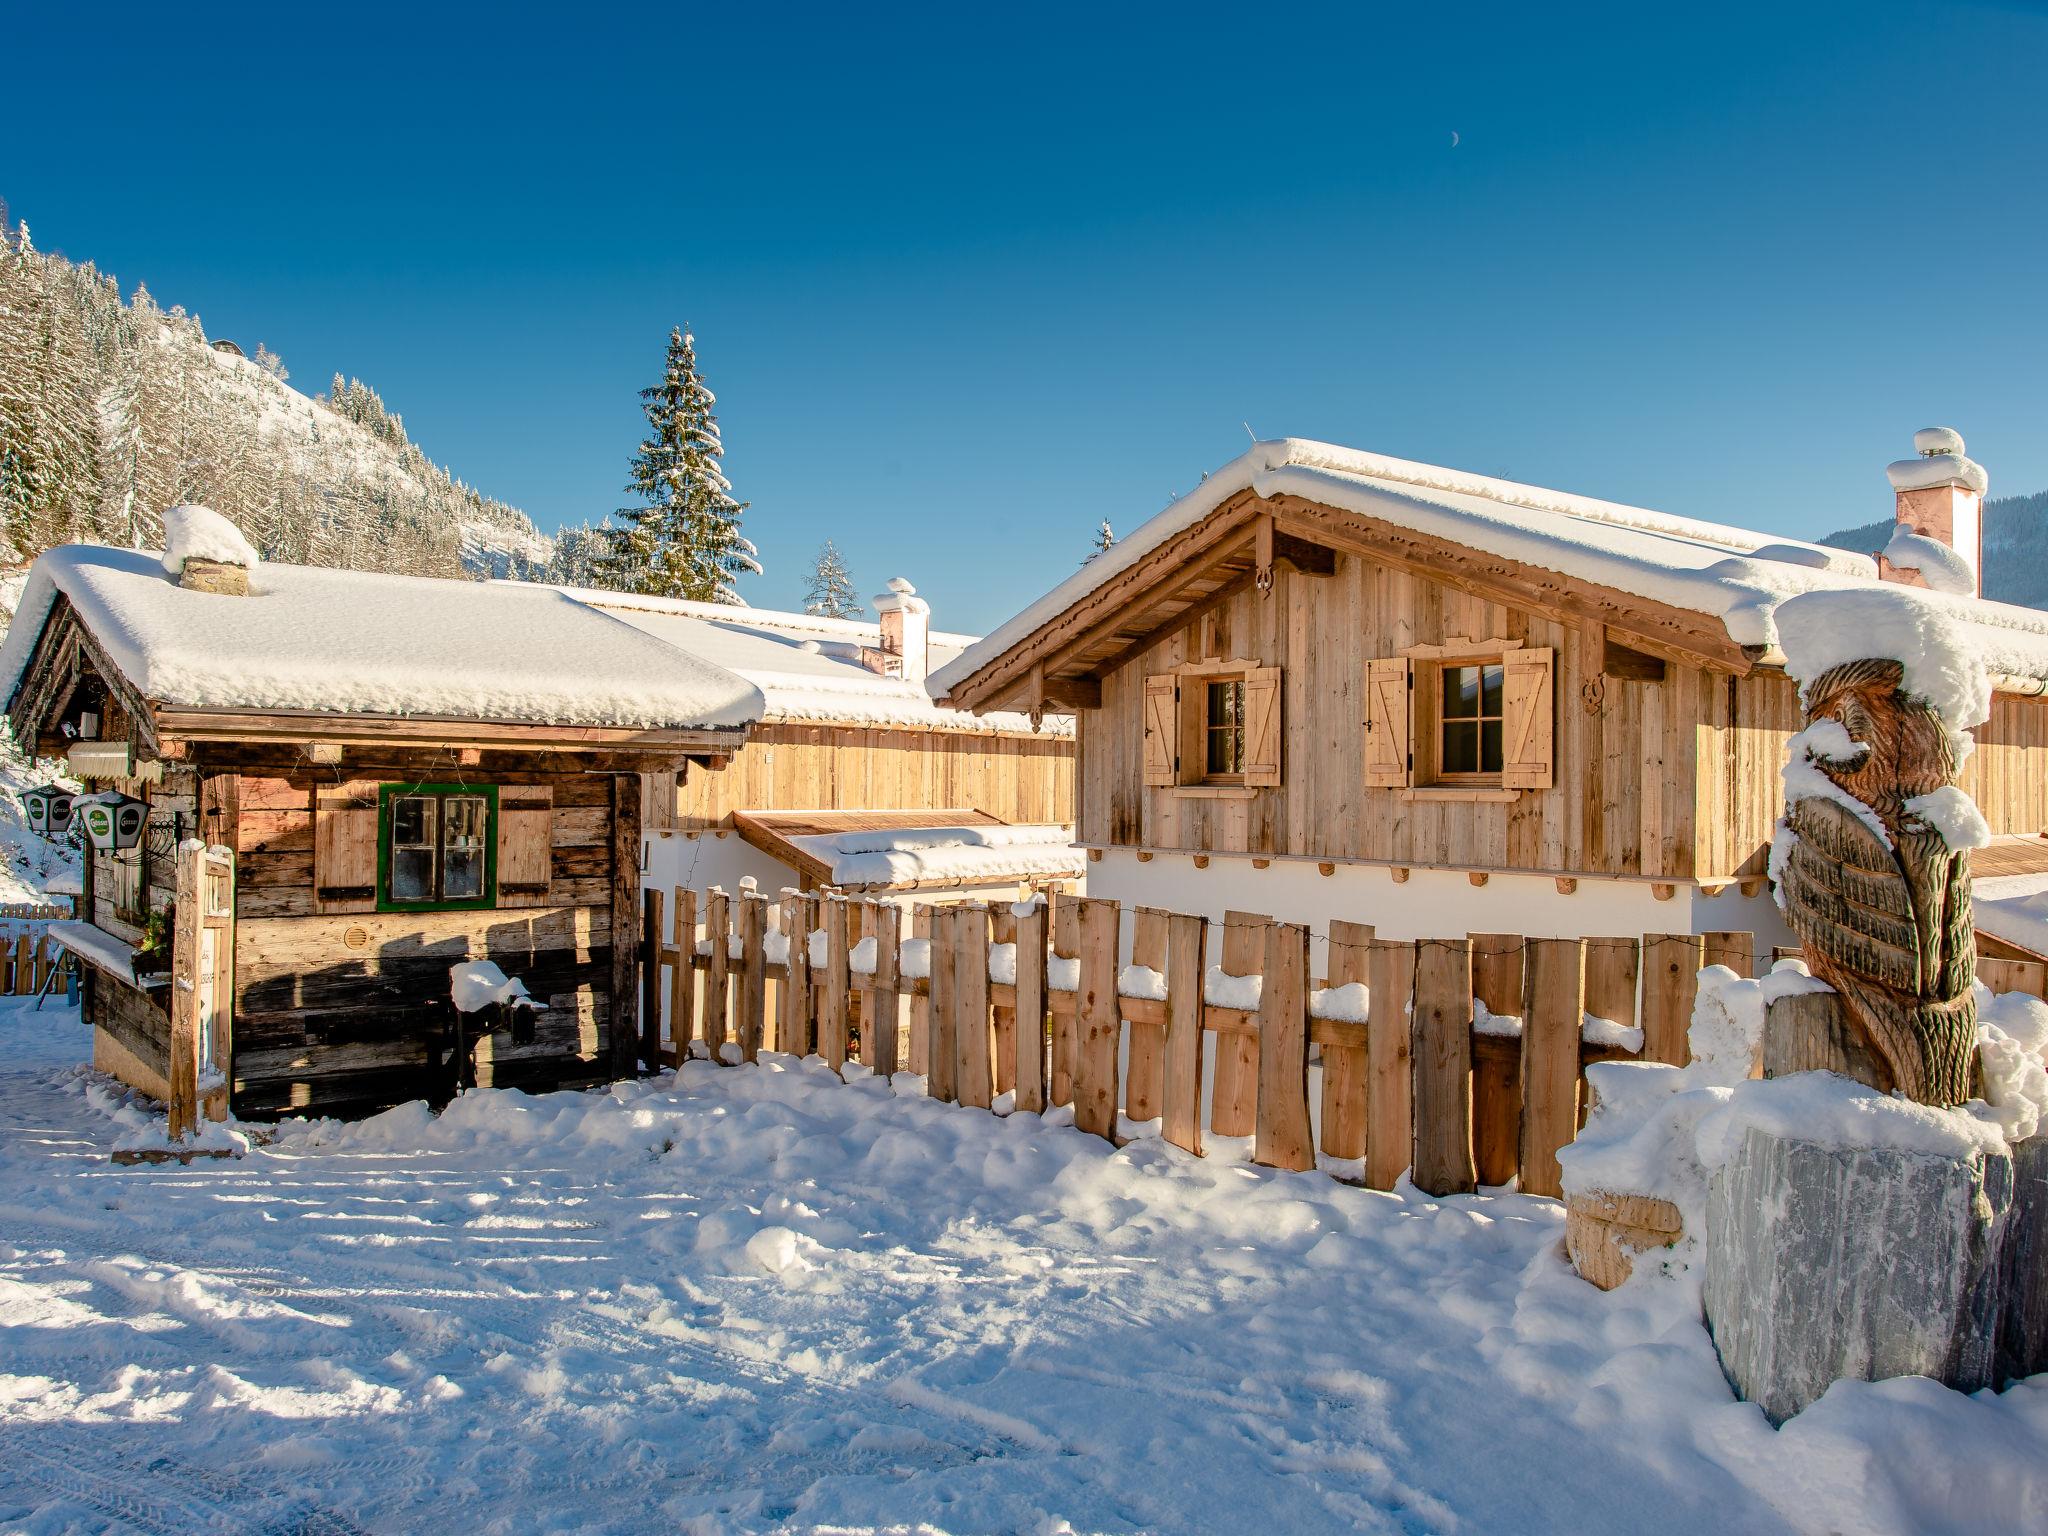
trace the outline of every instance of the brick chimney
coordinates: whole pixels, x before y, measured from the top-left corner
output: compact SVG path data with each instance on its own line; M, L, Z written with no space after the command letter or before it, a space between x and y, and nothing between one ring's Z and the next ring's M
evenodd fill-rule
M906 578L896 577L889 581L886 591L873 599L879 618L881 647L887 673L922 686L929 672L929 605L916 595L916 589Z
M1964 440L1952 429L1934 426L1914 433L1915 458L1893 462L1886 470L1896 497L1896 524L1948 546L1962 556L1971 571L1974 593L1982 593L1982 502L1989 481L1983 468L1966 456ZM1916 571L1898 569L1880 558L1880 574L1887 580L1915 585L1927 585Z

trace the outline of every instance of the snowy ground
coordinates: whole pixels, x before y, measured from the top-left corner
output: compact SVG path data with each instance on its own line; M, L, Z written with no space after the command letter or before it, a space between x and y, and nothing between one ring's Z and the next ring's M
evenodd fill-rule
M691 1069L599 1095L470 1094L437 1122L417 1107L352 1127L298 1126L246 1160L181 1169L118 1169L105 1155L135 1111L74 1065L86 1051L76 1014L0 1007L0 1531L320 1532L677 1530L1730 1532L2048 1530L2048 1379L1971 1400L1919 1381L1843 1386L1780 1434L1729 1396L1705 1339L1666 1283L1599 1296L1561 1266L1557 1206L1513 1194L1436 1202L1184 1156L1152 1140L1116 1152L1051 1121L948 1108L781 1058L756 1069Z

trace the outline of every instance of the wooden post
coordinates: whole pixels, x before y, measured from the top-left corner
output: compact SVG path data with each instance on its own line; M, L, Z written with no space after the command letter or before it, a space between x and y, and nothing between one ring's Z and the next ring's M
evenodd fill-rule
M783 899L783 923L788 945L779 1029L779 1045L783 1051L802 1057L808 1056L812 1049L810 1022L812 1006L808 905L801 893L792 892Z
M819 1052L828 1067L842 1074L848 1055L850 982L847 902L843 897L835 895L825 899L823 910L826 955L823 998L819 1021Z
M1412 943L1375 942L1370 954L1369 1018L1367 1048L1369 1081L1367 1123L1366 1182L1372 1189L1391 1190L1412 1161L1412 1087L1413 1063L1409 1012L1416 978L1416 947Z
M1767 1005L1763 1041L1763 1075L1769 1079L1804 1071L1829 1071L1875 1087L1883 1076L1877 1061L1847 1020L1838 993L1795 993L1774 999Z
M1134 1020L1128 1026L1127 1079L1124 1087L1126 1116L1133 1121L1147 1121L1160 1117L1164 1091L1166 1023ZM1134 909L1130 964L1164 974L1166 963L1168 913L1157 908L1139 907Z
M660 1070L662 1026L661 947L664 894L658 887L643 890L640 978L641 1038L640 1047L642 1071L650 1073Z
M172 988L169 1000L168 1133L173 1142L189 1136L197 1129L198 1103L199 1039L205 1000L200 988L200 944L204 921L204 854L199 849L181 849L176 858L176 910L173 928ZM22 975L26 968L28 941L24 933L15 945L16 975Z
M1639 960L1639 942L1634 937L1584 939L1584 1009L1591 1017L1608 1020L1625 1028L1636 1025Z
M1436 1196L1471 1192L1477 1187L1471 1136L1471 958L1467 940L1424 940L1418 947L1412 1024L1414 1161L1412 1179L1418 1189Z
M1473 1037L1473 1144L1476 1175L1480 1185L1504 1185L1514 1179L1519 1165L1521 1042L1519 1036L1475 1031ZM1523 938L1518 934L1472 934L1473 997L1493 1015L1519 1018L1523 991Z
M1162 1133L1165 1139L1195 1155L1202 1155L1201 1093L1204 1049L1204 967L1207 923L1200 915L1170 913L1167 924L1167 1016L1162 1104Z
M766 1015L765 947L767 920L767 898L749 889L742 894L740 901L740 927L742 947L737 1034L743 1061L756 1062L762 1045Z
M1724 965L1743 978L1753 978L1756 973L1755 935L1751 931L1713 931L1703 935L1704 963Z
M1254 1160L1264 1165L1296 1172L1315 1168L1307 1082L1309 932L1304 926L1274 923L1266 931L1258 1037L1259 1069Z
M1368 1089L1367 1026L1354 1023L1325 1020L1322 1042L1321 1150L1333 1158L1360 1159L1366 1155L1367 1135L1366 1101ZM1354 983L1369 984L1370 956L1376 932L1372 926L1341 920L1330 921L1326 985L1333 989Z
M927 1094L945 1102L958 1102L957 1010L954 999L958 941L957 911L951 904L933 907L932 922Z
M871 926L876 942L876 957L868 1013L864 1015L863 1046L873 1052L868 1064L884 1079L893 1077L900 1067L900 963L901 915L897 907L885 902L874 903Z
M1652 934L1643 936L1642 1023L1644 1038L1643 1060L1684 1067L1690 1059L1688 1036L1692 1012L1697 992L1697 975L1704 962L1702 940L1694 935Z
M1073 1103L1074 1091L1078 993L1055 995L1048 989L1048 1004L1051 1014L1050 1059L1050 1101L1055 1107ZM1054 893L1050 898L1051 954L1062 960L1078 959L1081 950L1080 907L1077 899L1065 893Z
M955 1094L959 1104L988 1109L992 1102L991 1033L988 972L989 918L987 906L969 902L954 909L954 1043L956 1055Z
M1258 1077L1258 1042L1254 1035L1218 1032L1215 1040L1210 1129L1219 1136L1249 1136L1255 1132ZM1233 976L1257 975L1263 962L1264 931L1273 921L1266 916L1226 910L1220 969Z
M1523 1192L1560 1198L1562 1190L1557 1151L1576 1137L1578 1123L1580 1032L1587 1005L1586 989L1587 951L1583 940L1530 940L1526 951L1523 1056L1523 1129L1520 1186Z
M633 1017L639 995L637 967L638 949L634 941L640 879L642 794L638 775L609 775L611 810L611 949L612 971L606 1023L606 1050L613 1079L633 1076L640 1035Z
M710 947L704 985L704 1036L711 1061L723 1063L723 1048L728 1035L730 954L729 937L731 930L730 898L722 889L713 888L708 894L705 926Z
M1046 975L1048 910L1045 904L1036 902L1016 919L1017 964L1015 990L1016 1044L1015 1109L1024 1112L1042 1112L1046 1107Z
M220 1087L203 1097L201 1107L206 1119L218 1123L229 1119L232 1082L232 1032L235 985L236 860L227 844L205 855L211 878L207 881L209 926L213 932L212 964L215 982L209 1021L209 1062L220 1077ZM38 955L43 956L44 938L38 937Z
M1074 1114L1076 1128L1116 1141L1117 1083L1121 1020L1116 986L1119 910L1116 901L1083 898L1079 903L1081 967L1076 1003L1076 1035L1074 1059Z
M697 1033L697 988L695 963L697 935L697 892L678 885L674 890L673 933L677 962L672 969L670 980L670 1033L679 1063L689 1058L691 1044Z
M1014 1091L1017 1061L1016 1010L1012 1005L992 1006L994 1041L992 1055L995 1093L999 1095ZM990 905L989 916L992 944L1015 946L1017 923L1012 902L1000 901Z
M926 941L929 956L925 988L921 994L913 987L909 1009L910 1017L909 1072L926 1078L930 1093L931 988L937 973L938 944L934 935L933 906L919 902L911 909L911 931L913 939Z

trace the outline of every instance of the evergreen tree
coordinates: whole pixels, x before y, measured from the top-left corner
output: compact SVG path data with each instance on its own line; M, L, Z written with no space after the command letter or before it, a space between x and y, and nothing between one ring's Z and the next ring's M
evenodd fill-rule
M734 581L742 574L760 574L756 548L740 533L739 522L747 504L736 501L720 467L723 450L713 406L716 399L697 371L693 337L678 329L671 332L664 381L640 392L650 431L632 462L629 488L644 504L620 510L620 525L609 530L612 545L603 569L603 584L617 590L738 604Z
M1095 534L1091 551L1083 560L1084 565L1112 547L1117 540L1110 522L1106 517L1101 522Z
M828 539L819 553L805 590L805 613L844 620L861 614L862 606L850 573L834 541Z

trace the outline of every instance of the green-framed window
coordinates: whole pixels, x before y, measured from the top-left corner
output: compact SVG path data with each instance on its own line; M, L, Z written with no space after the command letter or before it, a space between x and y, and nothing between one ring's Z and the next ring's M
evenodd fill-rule
M437 911L487 909L496 905L498 820L497 785L384 784L379 789L377 906L380 911Z

